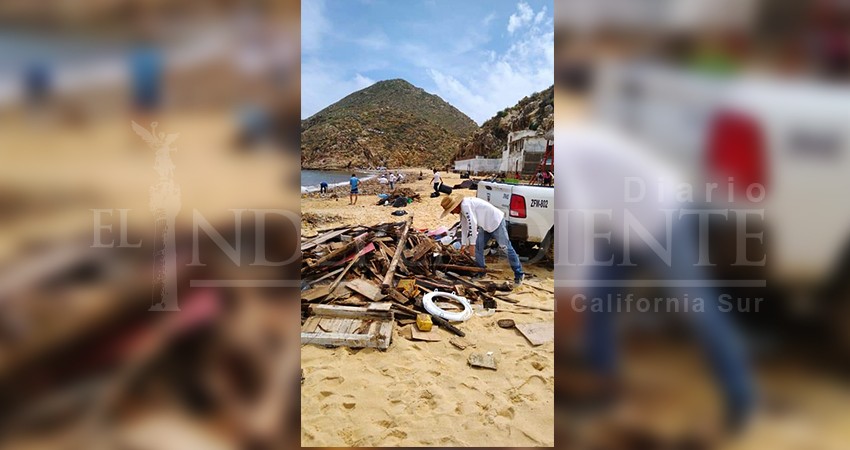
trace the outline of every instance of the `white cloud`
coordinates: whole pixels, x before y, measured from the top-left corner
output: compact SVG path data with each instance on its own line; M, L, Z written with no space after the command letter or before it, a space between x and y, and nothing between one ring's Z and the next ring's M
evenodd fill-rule
M302 61L301 96L301 119L308 118L325 107L337 101L351 93L374 84L376 81L359 73L352 76L341 75L344 71L337 67L312 60L314 61Z
M524 2L517 3L518 12L510 16L508 22L507 31L512 34L521 27L531 22L531 21L534 16L534 12L530 5Z
M468 61L467 65L460 66L432 60L427 67L427 73L436 86L436 93L481 124L501 110L514 104L525 96L547 88L554 83L554 37L553 20L544 8L536 13L526 3L520 3L518 20L522 21L522 30L515 28L507 50L500 53L492 51L481 52L478 59Z
M330 23L325 14L325 4L324 0L313 0L301 3L301 41L302 51L308 52L318 50L321 46L323 37L330 30Z
M547 7L543 7L536 15L534 19L534 23L537 24L542 23L545 18L546 8Z

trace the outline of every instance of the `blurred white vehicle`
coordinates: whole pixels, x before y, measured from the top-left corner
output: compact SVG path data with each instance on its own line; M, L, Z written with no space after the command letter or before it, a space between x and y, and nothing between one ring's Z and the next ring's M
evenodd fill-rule
M848 277L843 261L850 253L850 204L845 197L850 191L850 88L808 80L782 80L754 75L712 77L675 69L646 65L624 66L610 65L599 71L594 96L594 108L598 118L626 131L680 170L694 186L705 187L706 182L734 180L735 199L730 203L721 198L711 199L712 207L738 209L764 209L764 252L767 262L763 274L753 273L750 277L764 277L769 287L792 293L797 306L811 307L818 302L808 301L824 287L839 283ZM764 200L750 202L744 192L754 182L764 186ZM712 241L712 247L728 241Z

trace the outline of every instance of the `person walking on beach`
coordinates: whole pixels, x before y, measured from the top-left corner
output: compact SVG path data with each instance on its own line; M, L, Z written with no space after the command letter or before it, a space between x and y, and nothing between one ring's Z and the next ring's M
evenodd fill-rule
M326 181L322 181L320 184L320 194L322 194L327 193L328 189L328 184Z
M390 173L389 178L389 186L391 191L394 190L395 182L396 184L397 179L396 175L394 173Z
M450 213L460 215L461 239L462 250L475 255L476 263L480 268L485 268L484 249L492 237L496 240L500 248L507 254L509 263L514 273L514 286L519 286L523 281L524 273L518 256L509 239L504 213L493 205L484 200L474 197L463 197L456 195L451 195L440 200L443 211L441 219Z
M433 176L432 181L434 189L435 192L439 192L439 188L442 183L441 177L440 174L437 169L433 169Z
M358 197L359 191L359 185L360 181L353 172L350 179L351 192L350 190L350 205L356 205Z

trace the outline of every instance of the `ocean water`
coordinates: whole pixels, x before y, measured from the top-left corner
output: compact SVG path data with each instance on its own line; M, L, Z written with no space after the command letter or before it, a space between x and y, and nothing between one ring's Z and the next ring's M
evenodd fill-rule
M323 181L328 183L329 187L333 187L348 184L352 173L351 171L339 171L309 170L303 169L301 172L301 192L311 192L319 190L319 184ZM374 175L356 171L354 172L362 181L372 177Z

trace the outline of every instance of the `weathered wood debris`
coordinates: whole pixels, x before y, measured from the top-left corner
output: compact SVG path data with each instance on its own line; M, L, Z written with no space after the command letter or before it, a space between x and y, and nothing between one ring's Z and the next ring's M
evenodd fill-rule
M301 277L302 325L311 312L311 305L317 304L356 307L367 307L376 302L389 302L394 320L404 323L415 321L417 314L426 313L421 305L422 295L434 291L449 292L466 297L473 305L480 304L486 308L496 308L495 291L510 291L510 283L484 282L472 277L491 271L477 267L472 256L439 241L412 226L412 216L405 221L371 226L359 225L322 230L315 236L301 239L302 258ZM434 324L463 337L462 324L453 324L432 315Z

